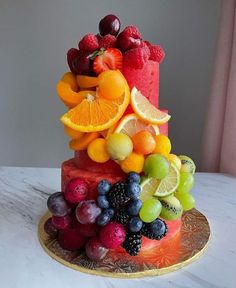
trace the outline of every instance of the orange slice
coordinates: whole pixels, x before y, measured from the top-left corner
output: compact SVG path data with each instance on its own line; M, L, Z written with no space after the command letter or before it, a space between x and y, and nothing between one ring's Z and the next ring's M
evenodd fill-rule
M93 132L91 133L84 133L84 135L79 139L72 139L69 144L70 149L75 150L83 150L87 149L88 145L94 140L100 136L101 135L97 132Z
M74 107L80 103L84 98L86 94L84 91L77 92L79 91L79 88L76 80L76 76L74 75L70 72L67 73L66 72L58 83L56 88L59 96L63 103L70 108Z
M87 76L83 75L78 75L77 77L76 75L77 82L79 87L82 88L90 88L94 87L98 85L98 78L96 77Z
M146 97L139 91L134 86L131 92L131 105L135 113L144 121L152 124L156 124L161 125L165 123L169 120L171 116L164 112L158 109L153 105L152 105Z
M91 94L88 93L84 100L74 108L70 110L61 117L61 120L63 124L75 130L83 132L91 132L102 131L109 128L117 122L121 118L127 107L129 103L130 99L130 92L127 84L126 86L125 93L120 97L116 99L110 100L105 99L97 97L97 95Z
M137 133L144 130L148 131L154 135L158 135L159 134L159 130L158 126L153 124L149 124L143 121L134 114L129 114L124 117L123 117L118 125L114 131L114 133L124 133L131 137Z

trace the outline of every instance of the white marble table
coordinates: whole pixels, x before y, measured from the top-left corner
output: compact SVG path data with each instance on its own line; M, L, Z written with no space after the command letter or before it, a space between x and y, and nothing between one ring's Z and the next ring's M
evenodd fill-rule
M127 280L98 277L88 275L70 269L51 259L42 249L37 238L37 225L40 217L46 209L46 200L49 194L59 190L60 184L60 169L30 168L10 168L2 167L0 171L0 288L62 288L83 287L88 288L115 287L120 288L129 287L142 288L146 287L183 288L211 288L236 287L236 274L235 270L236 262L236 178L220 174L198 173L196 177L196 184L193 190L197 203L197 208L207 216L211 226L212 236L208 250L198 261L182 269L163 276Z

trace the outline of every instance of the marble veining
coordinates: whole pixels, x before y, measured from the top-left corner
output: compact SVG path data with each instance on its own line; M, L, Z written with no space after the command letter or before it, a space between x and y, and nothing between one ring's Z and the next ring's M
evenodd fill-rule
M127 280L106 278L84 274L70 269L51 259L42 249L37 238L37 225L40 218L46 209L46 201L49 194L60 190L60 169L38 168L0 167L0 174L0 288L48 288L55 287L60 288L83 287L110 288L119 287L141 288L145 287L184 288L230 288L236 287L236 275L234 267L236 263L236 178L222 174L206 173L196 173L196 184L193 191L197 203L196 208L203 213L208 219L211 227L212 235L209 247L205 254L196 262L182 269L163 276Z

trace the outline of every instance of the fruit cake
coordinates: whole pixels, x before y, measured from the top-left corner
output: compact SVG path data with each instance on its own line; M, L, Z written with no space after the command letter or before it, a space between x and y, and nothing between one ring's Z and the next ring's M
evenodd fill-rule
M168 122L171 118L166 109L159 109L159 66L165 57L165 53L162 47L145 40L136 25L129 25L120 32L120 20L114 15L108 15L99 21L99 34L88 33L78 42L78 48L71 48L67 53L67 60L70 71L65 73L57 84L57 93L67 109L61 120L65 132L70 138L69 146L74 152L74 157L64 162L61 168L61 191L53 194L48 198L47 205L52 215L45 224L45 231L52 237L56 238L62 248L68 250L84 250L88 258L97 261L103 259L110 250L126 253L132 256L136 256L143 251L161 245L178 236L181 226L181 217L183 212L193 208L195 203L194 199L190 192L194 184L195 163L187 156L174 154L168 134Z

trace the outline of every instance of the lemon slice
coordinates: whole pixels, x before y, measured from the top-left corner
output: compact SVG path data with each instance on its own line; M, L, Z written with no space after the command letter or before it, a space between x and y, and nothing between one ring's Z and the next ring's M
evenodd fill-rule
M153 105L150 102L140 91L138 91L136 87L133 87L132 91L131 92L131 105L136 114L144 121L153 124L161 125L165 123L169 120L171 116L164 112L158 109Z
M181 166L180 171L183 172L188 172L194 174L196 169L196 166L193 160L189 157L185 155L180 155L179 158L181 161Z
M155 178L148 178L143 180L141 184L141 191L140 198L143 202L153 196L161 197L165 197L175 192L179 184L179 180L180 174L178 168L173 164L171 164L169 172L167 176L161 180L159 180Z
M153 124L149 124L145 122L139 118L134 114L128 114L122 118L117 126L113 132L114 133L122 133L126 134L131 137L137 133L144 130L147 131L148 131L154 135L158 135L159 134L159 130L158 126Z

